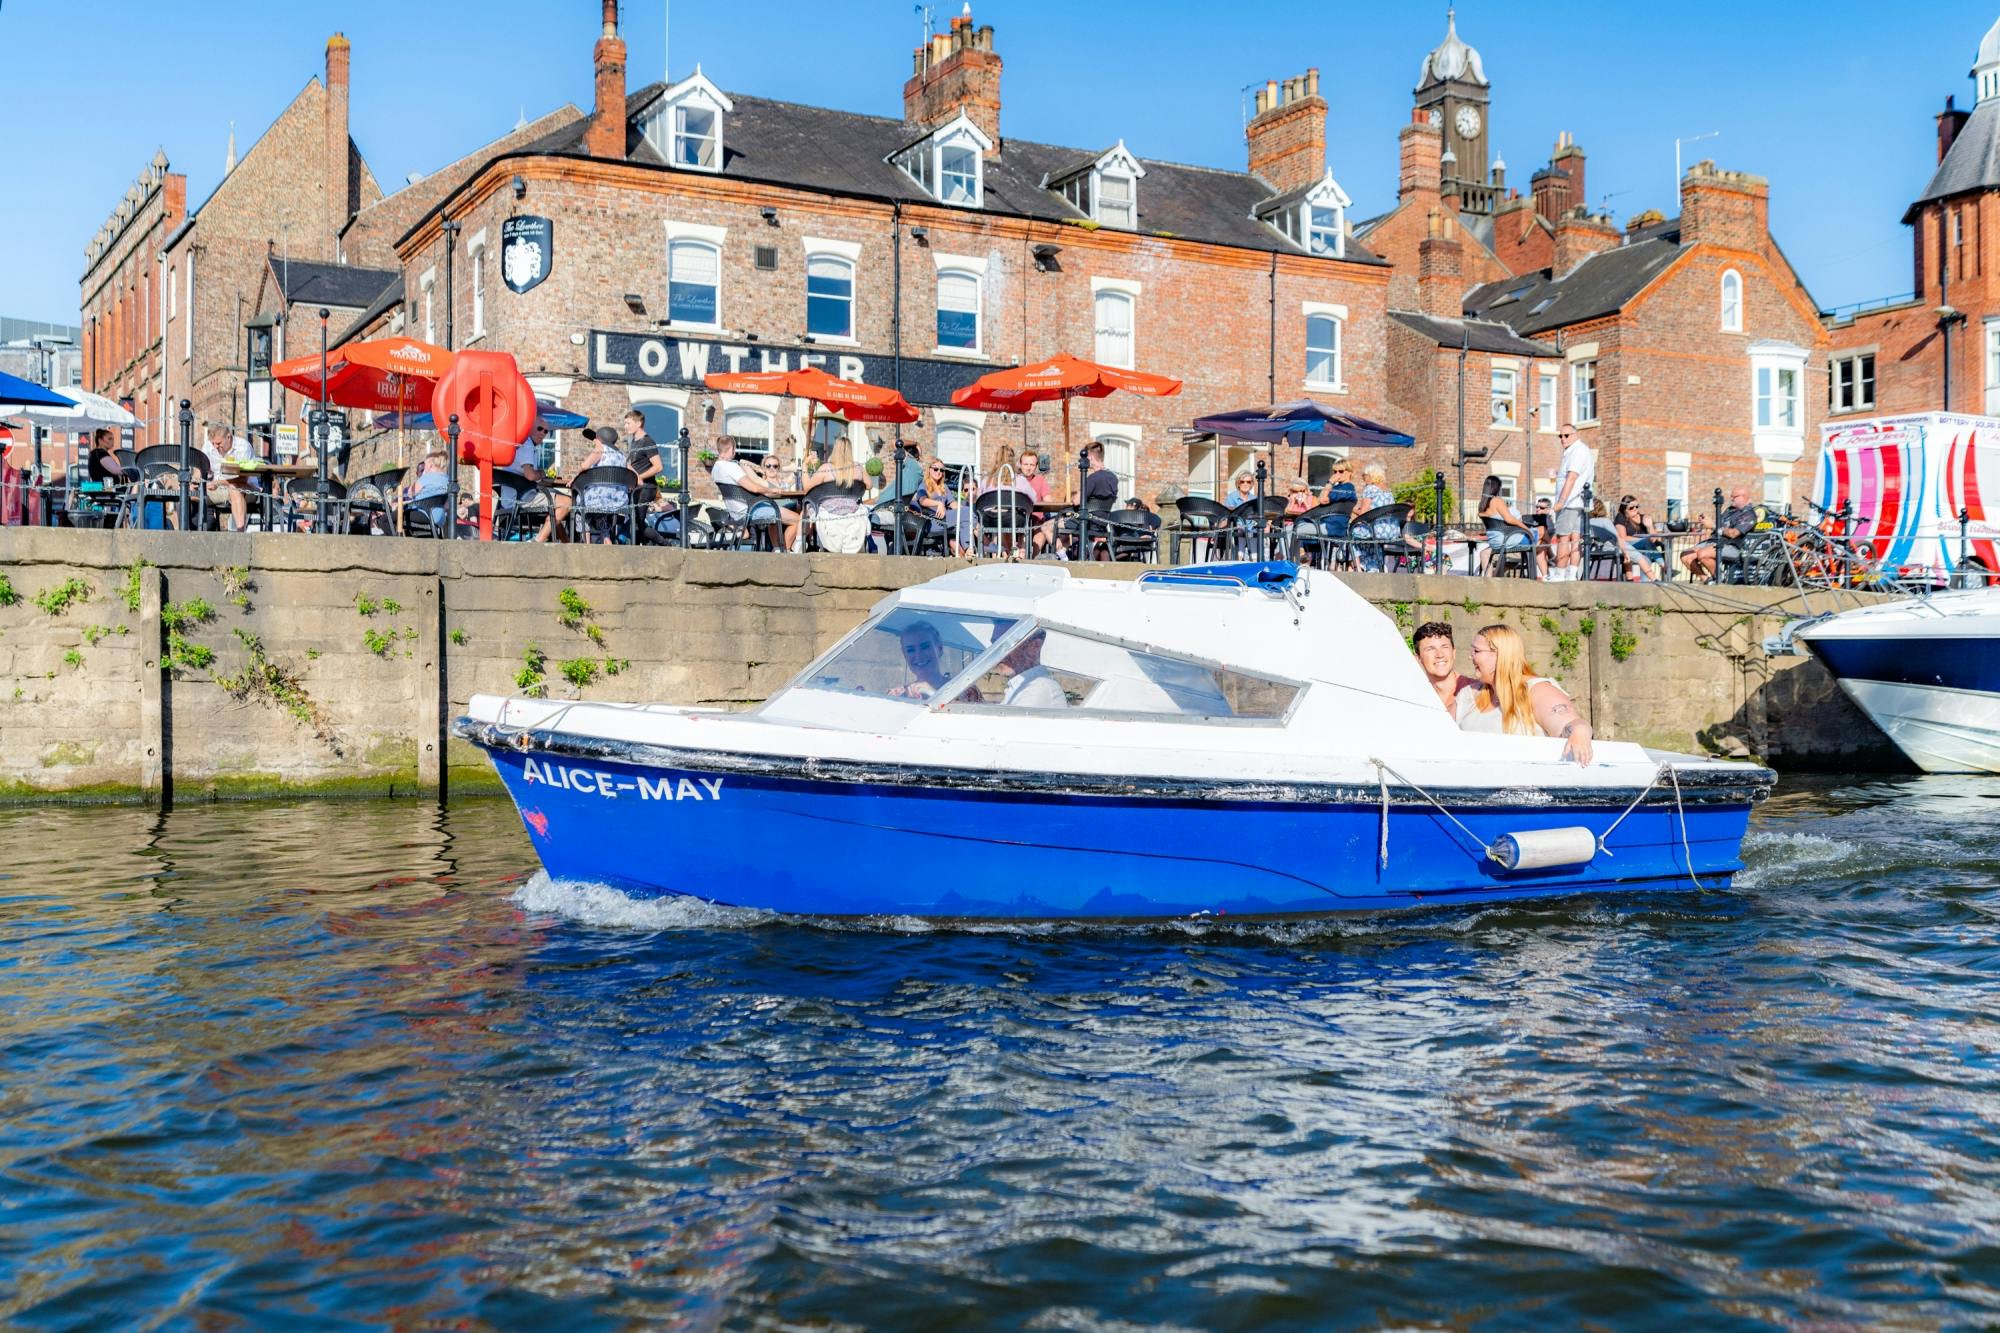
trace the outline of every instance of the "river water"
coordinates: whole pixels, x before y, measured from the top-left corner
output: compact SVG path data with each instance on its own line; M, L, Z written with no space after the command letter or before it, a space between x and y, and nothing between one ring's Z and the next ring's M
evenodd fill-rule
M179 809L14 809L0 821L0 1326L32 1328L612 1328L654 1326L1344 1327L1609 1323L1686 1330L1787 1323L1958 1325L2000 1321L2000 1023L1995 1022L2000 782L1915 778L1785 787L1758 815L1739 892L1312 926L1006 930L830 929L547 882L507 804L315 803Z

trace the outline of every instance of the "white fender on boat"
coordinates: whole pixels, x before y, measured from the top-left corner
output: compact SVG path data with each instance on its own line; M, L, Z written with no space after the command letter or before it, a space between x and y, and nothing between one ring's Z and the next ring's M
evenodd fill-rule
M1597 836L1588 828L1573 826L1569 827L1502 834L1487 850L1487 856L1506 870L1526 870L1587 864L1598 850Z

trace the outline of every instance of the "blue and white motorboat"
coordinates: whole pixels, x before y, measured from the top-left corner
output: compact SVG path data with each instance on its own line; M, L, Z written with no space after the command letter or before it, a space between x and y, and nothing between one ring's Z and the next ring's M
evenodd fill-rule
M1324 914L1633 890L1725 888L1737 870L1749 812L1775 781L1769 769L1599 739L1589 767L1563 759L1561 740L1462 733L1443 710L1395 624L1331 575L1280 563L1156 570L1129 582L1073 577L1062 567L1003 565L959 570L883 598L866 620L761 706L747 712L477 696L454 729L489 752L551 877L814 917L1107 920Z
M1928 772L2000 772L2000 588L1980 588L1926 595L1837 613L1788 627L1789 637L1809 650L1837 680L1841 688L1915 765Z

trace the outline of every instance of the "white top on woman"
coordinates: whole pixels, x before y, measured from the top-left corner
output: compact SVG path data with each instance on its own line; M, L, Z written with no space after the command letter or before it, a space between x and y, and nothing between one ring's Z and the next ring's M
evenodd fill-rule
M1455 698L1454 717L1463 731L1490 734L1508 734L1497 701L1492 708L1482 711L1478 706L1479 694L1490 687L1477 683L1465 686ZM1557 689L1566 698L1571 697L1555 682L1544 677L1528 676L1525 680L1525 688L1531 693L1537 685L1546 683ZM1542 728L1534 719L1531 711L1527 730L1513 734L1538 736L1543 734Z

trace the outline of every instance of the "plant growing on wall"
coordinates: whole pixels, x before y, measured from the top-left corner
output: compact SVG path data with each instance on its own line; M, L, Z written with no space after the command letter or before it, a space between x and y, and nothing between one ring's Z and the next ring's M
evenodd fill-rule
M6 573L0 571L0 607L10 607L19 603L20 597Z
M323 709L305 690L297 675L269 658L259 636L235 626L231 631L247 651L247 663L240 673L215 676L215 683L238 700L246 700L254 696L283 711L307 727L337 755L342 752L338 739Z
M129 613L136 614L140 611L142 570L150 566L151 562L142 558L133 562L127 569L118 594Z
M176 679L186 670L205 670L212 666L215 656L214 650L187 637L187 631L213 620L214 607L204 599L194 598L178 603L166 603L161 610L161 623L166 635L166 648L162 655L162 664Z
M546 693L546 679L544 674L547 658L537 643L529 642L523 654L523 666L514 677L515 688L528 697L543 697Z
M583 689L597 681L601 669L596 658L576 658L562 661L559 665L560 674L580 695Z
M46 614L53 617L60 617L72 606L88 600L91 594L91 586L79 577L71 577L58 584L35 595L33 599L34 604Z

